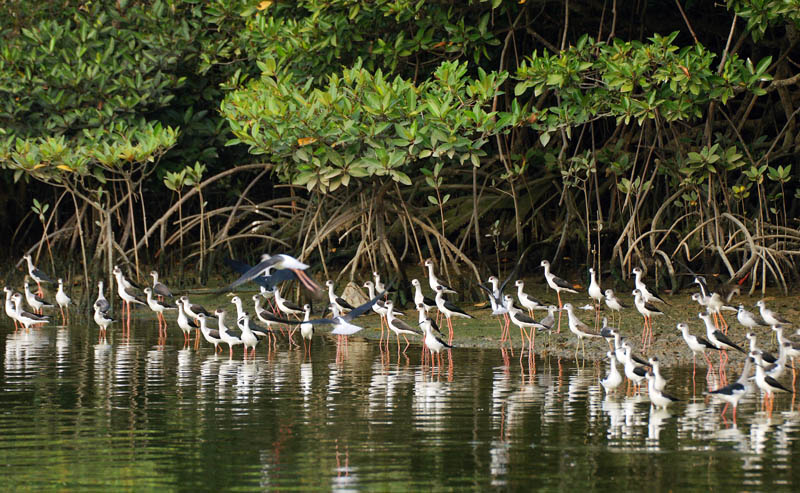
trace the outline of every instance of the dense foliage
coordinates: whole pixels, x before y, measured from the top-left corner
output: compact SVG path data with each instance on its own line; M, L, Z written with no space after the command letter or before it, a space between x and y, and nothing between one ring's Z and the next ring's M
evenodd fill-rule
M363 1L145 0L141 1L43 3L30 10L20 1L0 5L3 41L0 60L0 162L6 168L7 198L22 209L6 208L14 228L35 197L56 207L20 220L22 224L39 222L56 247L86 243L82 254L107 259L123 254L139 267L139 251L177 251L205 272L217 252L249 246L258 250L291 249L328 267L331 262L353 275L361 269L387 268L402 276L403 265L433 255L458 272L466 265L476 276L503 257L534 243L542 257L575 257L626 275L632 265L663 266L677 288L676 271L715 267L737 280L751 274L752 283L785 282L800 242L794 211L798 202L793 166L798 144L797 50L800 4L795 0L729 0L724 6L693 2L594 2L395 0ZM27 245L39 238L24 234L13 241Z

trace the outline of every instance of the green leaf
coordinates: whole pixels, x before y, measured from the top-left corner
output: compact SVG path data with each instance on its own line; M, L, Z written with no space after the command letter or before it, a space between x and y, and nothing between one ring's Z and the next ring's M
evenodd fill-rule
M546 147L549 142L551 138L551 137L550 133L546 132L540 133L539 138L540 144L544 147Z

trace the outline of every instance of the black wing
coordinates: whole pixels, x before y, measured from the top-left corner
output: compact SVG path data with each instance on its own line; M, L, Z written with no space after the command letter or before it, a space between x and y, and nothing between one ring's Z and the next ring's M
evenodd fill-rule
M267 320L271 322L276 323L292 324L295 322L285 319L276 316L272 313L266 310L261 310L258 315Z
M246 282L254 279L258 277L269 267L281 260L280 256L273 256L266 260L260 262L246 271L236 280L227 288L231 290L240 285Z
M54 283L53 279L49 277L49 276L39 269L34 267L33 271L33 275L45 282Z
M768 385L772 387L789 393L793 393L793 391L789 389L784 386L779 382L772 377L767 375L765 377L765 381Z
M746 352L739 346L721 332L719 331L714 331L714 337L722 343L735 349L740 352L746 354Z
M343 317L341 317L345 320L349 322L370 310L373 305L381 298L385 295L385 292L381 292L368 302L361 305L355 308Z
M469 318L474 318L459 307L448 301L444 301L444 307L453 312L458 313L465 315Z
M708 349L719 350L719 349L706 339L700 336L696 336L696 339L698 343L702 345L706 348Z
M250 265L240 261L233 259L224 259L224 262L233 270L237 272L241 275L245 274L251 269ZM269 277L265 276L257 276L251 279L259 285L264 287L269 290L271 290L272 286L268 281ZM232 285L224 289L223 291L232 289Z
M745 390L745 386L740 383L736 382L726 386L710 392L708 393L713 394L732 395L736 392L740 392Z
M228 335L233 337L240 338L242 334L242 331L238 329L229 328L226 332Z
M503 304L501 300L495 297L492 289L485 285L480 283L477 283L479 287L484 290L488 293L490 298L494 299L497 304L502 306ZM500 291L502 292L502 288Z
M158 295L166 297L173 297L173 295L169 289L166 285L160 282L156 284L155 284L153 288L153 292Z
M433 319L429 318L427 319L430 324L432 329L439 333L443 335L438 325Z
M340 306L348 310L352 310L355 308L354 307L341 297L336 297L335 300Z

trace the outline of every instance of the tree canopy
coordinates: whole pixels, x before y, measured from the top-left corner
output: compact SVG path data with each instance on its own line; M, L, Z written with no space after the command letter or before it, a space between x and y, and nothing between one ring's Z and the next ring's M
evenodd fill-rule
M458 272L466 266L475 275L502 256L534 244L545 258L580 258L591 265L602 261L625 278L632 265L663 266L676 288L675 272L699 264L723 270L728 276L784 284L792 275L800 235L794 217L800 195L794 183L793 159L797 151L797 50L800 9L797 0L730 0L722 5L688 2L433 0L303 0L292 2L261 0L132 0L114 2L42 2L33 9L18 1L0 5L0 163L6 170L7 199L25 211L33 199L56 202L43 232L65 247L80 239L89 256L109 258L121 254L137 263L141 248L159 252L179 244L179 259L194 258L207 273L207 258L227 247L292 248L327 265L338 262L352 277L360 268L385 266L402 275L403 264L435 255Z

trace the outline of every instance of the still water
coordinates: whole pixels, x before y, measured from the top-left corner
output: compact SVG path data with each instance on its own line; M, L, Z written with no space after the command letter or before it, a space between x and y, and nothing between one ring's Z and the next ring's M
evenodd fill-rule
M597 382L606 364L589 362L577 368L574 360L505 358L500 350L454 349L451 366L435 372L420 363L419 345L410 347L406 357L382 353L374 341L351 339L346 353L338 353L335 339L317 338L310 358L283 343L273 354L260 345L254 362L217 356L207 347L182 349L182 336L174 327L166 344L158 345L155 322L140 322L127 340L112 332L107 343L98 343L96 327L76 324L68 328L44 327L25 334L3 324L0 334L4 355L0 378L0 489L131 490L168 489L207 490L454 490L607 489L617 491L650 489L743 490L797 489L800 460L794 460L800 436L800 415L790 395L778 398L772 418L759 411L754 392L740 403L737 426L720 417L721 406L705 397L706 378L700 368L693 382L691 369L666 369L671 378L667 389L684 400L664 412L651 410L647 396L606 396ZM730 381L738 377L739 360L734 363Z

